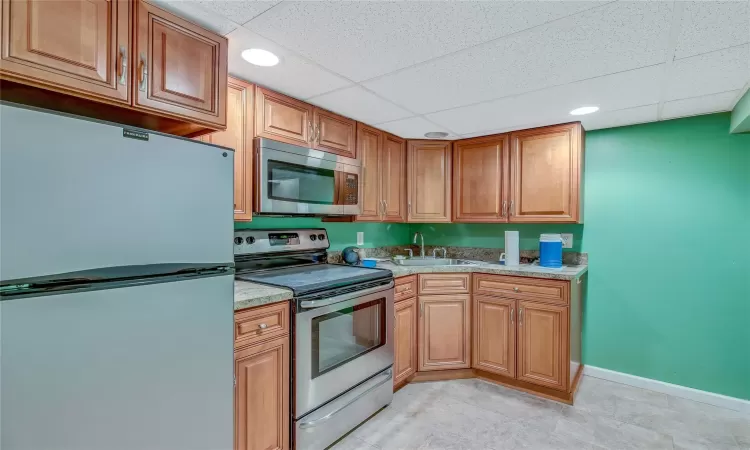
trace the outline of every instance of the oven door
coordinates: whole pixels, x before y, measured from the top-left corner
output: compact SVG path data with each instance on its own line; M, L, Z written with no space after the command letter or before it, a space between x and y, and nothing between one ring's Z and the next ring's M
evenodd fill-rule
M294 417L299 418L393 365L393 327L394 313L393 282L385 286L380 286L327 299L310 302L300 301L295 320L295 395L296 399Z
M360 167L356 165L357 161L316 150L263 139L256 139L256 183L255 212L261 214L347 215L355 215L361 213L359 205L359 183Z

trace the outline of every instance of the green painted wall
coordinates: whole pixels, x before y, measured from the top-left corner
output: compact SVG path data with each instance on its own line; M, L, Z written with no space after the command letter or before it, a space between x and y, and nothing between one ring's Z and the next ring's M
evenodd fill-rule
M584 359L586 364L750 400L750 198L750 135L728 134L730 115L725 113L589 132L586 137L585 231L582 246L589 255L590 272L587 301L585 308Z
M326 228L331 245L330 250L340 250L347 246L356 245L356 232L360 231L364 232L364 247L378 247L404 244L408 239L408 224L355 223L347 223L323 222L318 218L286 218L254 217L252 222L248 223L242 222L235 222L235 229L255 228L308 228L315 227Z
M750 90L748 90L738 102L735 106L731 114L730 127L730 133L745 133L750 132Z
M539 236L543 233L570 233L574 234L573 248L563 250L581 252L582 238L584 234L584 225L570 224L563 225L555 224L467 224L411 224L409 231L410 237L415 232L422 232L426 243L430 245L478 247L487 248L504 248L504 231L519 231L519 246L521 250L539 250Z

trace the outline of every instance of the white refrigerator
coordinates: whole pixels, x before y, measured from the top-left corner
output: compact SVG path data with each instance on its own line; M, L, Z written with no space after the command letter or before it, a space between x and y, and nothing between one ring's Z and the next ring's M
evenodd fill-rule
M0 106L0 449L5 450L230 450L233 445L233 150L172 136L2 102Z

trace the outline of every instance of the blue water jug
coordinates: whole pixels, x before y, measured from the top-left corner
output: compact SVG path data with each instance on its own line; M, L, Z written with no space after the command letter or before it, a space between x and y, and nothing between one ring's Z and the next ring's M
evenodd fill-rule
M540 260L539 265L544 267L557 268L562 267L562 249L563 241L560 234L541 234L540 239Z

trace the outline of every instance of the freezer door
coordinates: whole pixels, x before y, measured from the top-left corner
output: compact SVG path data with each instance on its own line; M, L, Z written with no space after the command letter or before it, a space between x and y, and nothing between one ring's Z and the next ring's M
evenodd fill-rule
M124 137L125 127L0 104L0 245L0 281L106 267L166 263L224 263L233 262L233 151L167 135L147 133L148 141Z
M231 450L233 444L233 275L89 292L0 301L0 448L60 450L131 450L136 449L173 450Z

